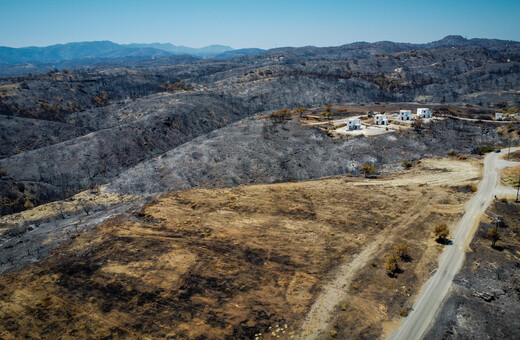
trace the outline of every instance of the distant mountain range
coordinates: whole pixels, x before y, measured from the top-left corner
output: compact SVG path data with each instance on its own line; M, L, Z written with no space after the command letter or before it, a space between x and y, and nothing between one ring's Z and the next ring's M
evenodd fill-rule
M356 42L339 46L327 47L316 47L312 46L296 47L284 47L267 50L261 57L271 57L282 56L287 60L340 60L361 59L368 58L375 55L384 55L407 51L446 48L456 48L465 47L482 48L494 52L503 51L518 50L520 43L515 41L510 41L494 39L466 39L459 35L449 35L440 40L424 44L404 43L400 43L388 41L381 41L372 43L366 42Z
M179 46L168 43L158 43L144 44L135 43L131 44L121 45L126 47L135 48L152 48L158 50L165 51L175 55L188 55L196 57L208 57L215 56L224 52L233 51L232 47L221 45L212 45L200 48L192 48L183 46Z
M29 63L57 63L65 61L85 59L102 59L107 60L121 58L137 58L152 59L161 58L179 55L185 55L197 58L204 58L217 57L221 59L231 58L240 55L245 55L253 53L260 53L264 51L260 49L249 49L233 50L230 46L217 45L213 45L201 48L193 48L182 46L178 46L168 43L134 44L119 44L108 41L96 41L92 42L75 42L44 47L26 47L22 48L0 47L0 64L6 65Z
M236 58L240 58L242 62L258 62L268 58L275 60L295 61L308 60L348 60L368 58L375 55L384 55L406 51L445 48L457 48L466 47L483 48L492 52L517 51L519 46L519 42L493 39L466 39L458 35L450 35L440 40L423 44L401 43L382 41L373 43L363 42L358 42L332 47L316 47L312 46L296 47L285 47L266 50L256 48L234 49L228 46L220 45L213 45L201 48L193 48L165 43L145 43L119 44L108 41L80 42L75 42L44 47L26 47L22 48L0 47L0 76L24 75L30 73L42 73L55 69L69 68L73 69L124 66L128 67L169 65L192 62L202 59L209 60L220 60Z

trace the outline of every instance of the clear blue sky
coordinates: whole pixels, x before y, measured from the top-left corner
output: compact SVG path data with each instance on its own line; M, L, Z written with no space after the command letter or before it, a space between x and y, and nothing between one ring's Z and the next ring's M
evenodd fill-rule
M427 42L437 40L447 35L456 34L471 38L475 37L520 40L520 0L431 0L427 1L391 0L322 0L318 1L296 0L147 0L0 0L0 45L13 47L40 46L77 41L108 40L119 43L142 42L165 42L193 47L200 47L212 44L224 44L234 48L255 47L265 48L308 45L323 46L339 45L356 41L375 41L388 40L400 42Z

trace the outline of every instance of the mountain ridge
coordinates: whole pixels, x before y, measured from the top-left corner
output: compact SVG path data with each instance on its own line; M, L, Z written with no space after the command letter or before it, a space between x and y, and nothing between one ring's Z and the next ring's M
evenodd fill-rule
M311 46L293 47L289 46L270 49L266 50L255 48L234 49L224 45L211 45L200 48L194 48L168 43L141 43L119 44L109 41L72 42L64 44L58 44L42 47L30 47L14 48L0 45L0 64L10 65L28 63L49 63L85 59L124 57L133 57L148 58L167 57L177 55L187 55L198 58L212 58L223 59L260 54L276 55L282 53L287 53L295 57L303 57L311 55L329 53L335 51L341 53L347 50L354 51L361 49L367 50L371 49L376 53L387 53L420 49L472 46L494 50L503 50L512 45L519 45L518 41L479 38L467 39L459 35L449 35L439 40L421 44L385 41L369 42L359 41L338 46L320 47ZM354 55L354 57L363 57L364 55Z
M152 48L162 50L176 55L183 54L200 57L206 57L220 54L229 51L233 51L234 49L228 46L223 45L215 44L210 45L199 48L194 48L181 45L176 45L169 43L131 43L129 44L122 44L120 45L135 48Z

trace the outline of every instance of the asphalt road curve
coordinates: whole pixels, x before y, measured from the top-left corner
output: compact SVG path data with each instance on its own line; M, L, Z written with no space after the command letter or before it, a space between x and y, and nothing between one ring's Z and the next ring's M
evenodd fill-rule
M446 246L439 260L439 266L436 272L425 284L422 288L410 314L404 319L399 328L388 337L392 340L408 340L421 339L432 322L438 309L446 295L456 274L461 268L465 254L464 249L472 238L481 217L493 199L500 186L500 179L499 174L501 169L519 163L504 161L499 158L505 153L490 153L484 159L484 166L483 177L474 196L467 202L464 215L454 230L451 240L452 244ZM516 147L510 151L515 151L520 149Z

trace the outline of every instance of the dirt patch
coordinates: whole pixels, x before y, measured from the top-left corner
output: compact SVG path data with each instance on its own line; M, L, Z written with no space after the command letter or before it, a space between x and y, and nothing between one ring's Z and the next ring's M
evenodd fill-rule
M346 274L344 290L348 292L345 309L333 309L331 329L343 335L378 336L383 333L381 325L399 318L398 311L408 304L435 265L439 250L432 240L431 230L440 219L450 225L461 215L458 209L437 212L442 205L459 205L470 196L438 182L426 186L404 180L413 173L406 172L384 179L374 180L341 178L281 184L244 186L228 189L195 189L169 193L130 217L117 217L87 233L76 236L57 249L51 257L25 269L0 276L0 337L74 337L87 338L90 333L100 337L199 339L204 338L289 338L296 333L310 310L343 266L358 259L359 267ZM388 277L381 262L385 254L401 241L411 245L412 261L401 264L402 272L395 278ZM434 171L425 167L422 182ZM414 175L419 180L421 170L417 168ZM452 166L456 169L469 169L463 166Z

